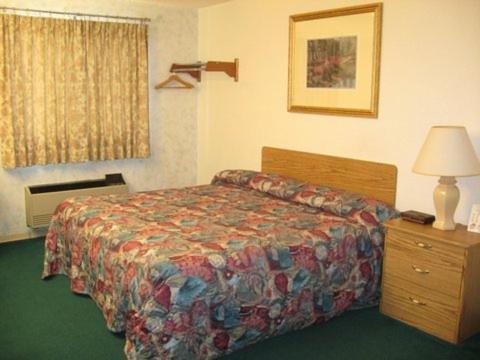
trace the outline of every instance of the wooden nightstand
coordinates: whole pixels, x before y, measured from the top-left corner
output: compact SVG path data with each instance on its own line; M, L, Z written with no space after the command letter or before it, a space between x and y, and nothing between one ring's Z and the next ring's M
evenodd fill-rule
M421 225L397 219L386 223L387 231L384 259L380 311L385 314L452 343L457 343L480 331L480 234L468 232L465 226L458 225L455 231L443 231L432 228L431 225Z

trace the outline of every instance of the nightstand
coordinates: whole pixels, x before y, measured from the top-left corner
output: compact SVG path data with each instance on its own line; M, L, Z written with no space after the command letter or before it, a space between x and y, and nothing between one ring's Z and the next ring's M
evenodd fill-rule
M480 234L468 232L465 226L459 225L452 231L443 231L432 228L431 225L421 225L397 219L386 222L387 232L385 244L380 312L452 343L457 343L480 331Z

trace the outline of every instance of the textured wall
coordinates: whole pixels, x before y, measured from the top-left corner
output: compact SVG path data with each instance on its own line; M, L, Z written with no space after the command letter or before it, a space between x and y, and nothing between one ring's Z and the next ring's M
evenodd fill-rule
M202 90L199 96L199 145L198 182L205 182L217 171L223 168L260 168L260 147L267 145L396 164L399 170L397 202L401 210L414 209L433 212L432 192L438 178L413 174L411 168L430 127L436 124L463 125L467 127L478 154L480 154L480 45L480 0L384 0L384 8L379 110L378 120L338 116L312 115L287 112L288 40L288 15L368 3L364 0L234 0L226 3L202 9L199 13L199 54L202 59L225 59L240 58L240 82L235 83L222 74L208 74L202 82ZM480 203L480 177L458 178L461 198L455 217L460 222L467 222L472 203Z
M192 185L196 178L196 132L197 90L187 91L170 90L158 91L153 89L154 85L166 78L171 62L192 62L197 60L197 10L157 5L154 1L128 1L104 0L100 1L88 0L81 1L59 0L46 1L36 0L4 0L1 5L47 10L64 11L136 17L148 17L152 19L149 28L149 73L150 85L149 89L150 123L151 158L143 160L125 160L35 167L11 170L0 169L0 241L2 236L28 232L25 222L24 197L24 185L101 178L107 173L122 172L132 191L152 190L159 188Z

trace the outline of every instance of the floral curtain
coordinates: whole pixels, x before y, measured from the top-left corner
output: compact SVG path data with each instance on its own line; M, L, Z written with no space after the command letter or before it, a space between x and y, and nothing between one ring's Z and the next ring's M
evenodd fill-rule
M147 25L45 18L10 15L0 15L0 134L1 160L3 168L10 168L46 164L149 157Z

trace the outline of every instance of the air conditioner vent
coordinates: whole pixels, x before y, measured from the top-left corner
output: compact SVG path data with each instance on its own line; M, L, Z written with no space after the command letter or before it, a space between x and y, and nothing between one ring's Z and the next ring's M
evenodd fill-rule
M52 216L57 206L64 200L71 197L90 195L95 196L129 192L128 188L121 174L108 174L105 179L89 180L76 182L38 185L29 186L25 187L25 198L27 226L35 228L48 226Z
M52 217L52 214L42 214L40 215L33 215L32 220L33 218L33 223L32 227L35 227L33 228L48 226Z

